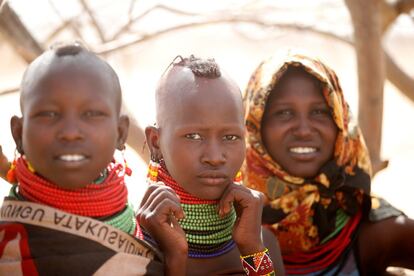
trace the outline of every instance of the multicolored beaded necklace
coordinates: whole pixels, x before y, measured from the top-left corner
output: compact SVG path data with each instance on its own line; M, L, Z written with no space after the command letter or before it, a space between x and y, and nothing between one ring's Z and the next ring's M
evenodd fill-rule
M18 184L13 187L10 194L13 197L47 205L73 214L91 217L102 221L125 232L140 238L143 238L139 225L136 220L133 208L128 203L128 199L127 188L124 180L125 170L124 166L118 163L112 162L98 179L93 183L81 189L69 190L62 189L37 174L31 169L25 159L21 157L14 162L14 173Z
M234 207L229 214L222 218L218 214L217 210L218 200L204 200L196 197L188 193L171 177L166 168L164 163L159 164L152 162L150 164L147 178L150 183L154 183L160 181L174 190L180 198L182 208L185 214L185 218L179 221L179 223L185 232L189 248L189 257L196 258L206 258L219 256L228 252L234 248L235 244L232 238L232 230L237 216Z

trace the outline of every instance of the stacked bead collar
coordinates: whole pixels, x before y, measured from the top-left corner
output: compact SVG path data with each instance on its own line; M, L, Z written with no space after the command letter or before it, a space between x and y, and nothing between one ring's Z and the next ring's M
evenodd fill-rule
M28 163L21 157L16 160L16 164L15 172L18 183L14 192L15 196L20 196L25 200L43 204L74 214L96 218L125 232L142 238L142 234L137 223L132 207L127 203L128 199L127 188L124 179L124 166L118 163L112 162L105 171L101 178L96 182L88 185L84 188L73 190L68 190L62 189L33 172L28 167Z
M157 181L161 181L166 185L172 188L179 196L181 201L181 205L185 214L185 218L179 221L181 226L185 232L189 248L189 257L196 258L204 258L215 257L227 253L236 246L232 238L232 232L236 217L236 213L233 207L229 214L222 218L218 214L217 208L219 200L203 200L187 193L169 174L163 163L158 169Z

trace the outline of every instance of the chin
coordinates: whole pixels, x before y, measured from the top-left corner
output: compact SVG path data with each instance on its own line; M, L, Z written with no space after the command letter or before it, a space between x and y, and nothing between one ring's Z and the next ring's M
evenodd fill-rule
M220 200L223 194L223 191L219 192L213 192L209 191L209 192L206 191L201 193L196 194L192 194L195 196L199 198L199 199L206 200Z
M313 178L317 176L318 175L318 171L315 172L315 170L303 170L299 171L291 171L293 172L287 171L290 175L291 175L295 177L306 178Z

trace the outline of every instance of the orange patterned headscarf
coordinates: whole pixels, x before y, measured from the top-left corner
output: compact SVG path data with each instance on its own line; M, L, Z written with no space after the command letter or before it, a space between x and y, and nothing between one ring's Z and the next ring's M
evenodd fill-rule
M261 63L252 76L247 87L245 96L247 136L247 148L246 163L244 167L245 185L262 192L267 196L267 202L264 210L263 223L268 225L277 236L281 245L283 254L308 251L328 241L342 230L356 214L369 210L369 202L370 184L371 167L368 153L359 128L354 122L335 73L320 61L298 54L289 54L282 62L274 57ZM319 174L313 179L306 179L290 175L274 160L270 156L263 145L261 135L261 123L267 99L287 69L292 66L300 67L322 83L322 93L330 109L333 118L338 130L333 158L320 169Z

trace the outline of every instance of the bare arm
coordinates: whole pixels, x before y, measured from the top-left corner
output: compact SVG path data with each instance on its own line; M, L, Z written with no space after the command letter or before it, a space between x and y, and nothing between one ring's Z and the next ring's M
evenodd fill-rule
M276 276L277 275L285 275L285 273L283 261L279 244L277 239L275 235L268 229L264 227L262 227L262 229L263 241L265 245L269 250L270 254L273 264Z
M6 176L10 166L10 164L7 158L3 153L2 151L2 147L0 145L0 177L1 177L7 181Z

